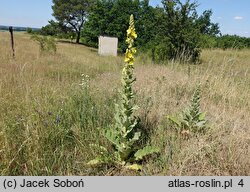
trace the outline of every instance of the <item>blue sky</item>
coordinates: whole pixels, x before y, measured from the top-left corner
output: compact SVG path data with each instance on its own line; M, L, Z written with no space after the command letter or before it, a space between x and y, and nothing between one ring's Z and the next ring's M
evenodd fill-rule
M52 7L52 0L0 0L0 25L11 25L15 26L32 27L40 27L45 25L49 22L47 21L53 18L51 15L52 13L51 5Z
M205 10L209 9L213 9L213 14L212 18L213 22L218 22L221 30L223 34L235 34L250 37L250 0L197 0L200 5L198 8L198 12L201 13ZM8 25L30 27L40 27L46 25L48 20L54 18L51 16L52 12L51 8L52 4L52 0L0 0L0 25ZM151 5L155 6L161 4L161 0L150 0Z

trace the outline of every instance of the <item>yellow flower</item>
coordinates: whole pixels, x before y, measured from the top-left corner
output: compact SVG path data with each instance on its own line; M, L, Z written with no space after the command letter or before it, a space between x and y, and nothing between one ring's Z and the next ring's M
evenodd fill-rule
M136 39L137 37L137 35L134 29L130 27L127 31L127 34L128 38Z
M125 56L125 62L129 64L129 65L133 65L134 59L134 58L133 54L131 50L127 49Z
M129 64L131 66L135 65L134 64L134 58L127 58L129 59L125 59L125 62Z
M133 47L134 39L138 38L137 37L137 33L136 35L134 24L134 20L133 15L131 15L130 20L130 25L127 31L127 37L126 42L128 45L128 49L126 50L125 57L125 62L129 64L129 65L133 65L134 61L134 54L136 53L136 49L134 48Z
M134 55L137 51L136 50L136 49L137 48L132 48L131 51Z
M127 31L127 37L131 39L136 39L137 37L137 35L135 31L134 20L134 18L132 14L130 17L130 24L129 22L130 25L128 30Z
M137 37L137 35L134 29L131 34L131 37L134 39L138 38Z
M130 35L132 32L131 28L129 26L129 29L127 31L127 36L131 36Z

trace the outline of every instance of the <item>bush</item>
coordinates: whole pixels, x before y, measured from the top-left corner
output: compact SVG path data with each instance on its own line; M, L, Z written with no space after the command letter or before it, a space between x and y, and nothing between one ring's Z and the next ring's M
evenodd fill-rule
M201 34L200 25L197 21L198 21L198 15L196 10L197 4L189 1L183 4L178 0L170 1L166 0L162 1L164 6L165 13L164 18L165 22L162 28L162 33L158 39L159 44L157 46L155 51L155 55L159 56L159 59L177 59L181 61L187 61L198 62L201 50L199 45L200 39ZM162 51L164 54L166 55L162 55Z
M207 35L202 35L201 38L201 42L200 44L202 48L215 48L217 44L217 38L213 36Z
M33 32L32 28L27 28L26 31L28 34L32 34Z
M51 52L56 53L57 49L56 42L54 38L53 37L49 37L41 36L34 35L30 38L32 39L39 43L40 49L40 50L42 53L47 52Z

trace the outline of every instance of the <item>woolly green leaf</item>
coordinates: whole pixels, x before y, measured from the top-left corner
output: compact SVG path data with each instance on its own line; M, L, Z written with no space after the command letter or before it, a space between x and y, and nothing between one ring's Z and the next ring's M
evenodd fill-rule
M126 162L129 158L131 154L132 151L133 153L133 149L131 148L127 145L127 147L122 149L122 150L119 151L119 161L123 161Z
M140 107L137 105L136 105L131 108L134 110L138 110Z
M134 155L136 159L134 160L140 160L144 157L151 154L156 153L158 153L160 151L159 148L150 146L148 146L144 147L144 148L137 151Z
M121 147L118 137L117 139L117 135L116 135L114 130L109 129L104 132L104 136L112 143L115 145L118 150L121 150L122 149L122 145Z
M133 135L135 136L129 141L134 141L132 142L139 140L140 136L141 136L141 132L137 132Z
M175 117L171 116L167 116L168 119L173 123L179 126L181 126L181 122L179 121L180 120Z
M206 123L206 121L201 121L197 123L196 126L200 128L204 127Z
M205 111L203 114L202 112L199 116L199 120L201 121L205 119L206 113Z
M126 133L127 136L131 131L134 131L134 128L137 126L138 122L136 118L133 123L133 124L130 125Z
M131 164L133 165L128 165L124 167L131 170L139 171L142 170L142 166L137 164Z
M88 162L87 165L94 166L96 166L101 164L104 162L99 158L95 158L97 159L94 159Z

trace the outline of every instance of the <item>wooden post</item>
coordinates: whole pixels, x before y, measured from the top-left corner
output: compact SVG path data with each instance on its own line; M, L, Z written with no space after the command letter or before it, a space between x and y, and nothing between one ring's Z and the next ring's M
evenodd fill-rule
M14 43L13 31L13 27L11 26L10 25L9 30L11 37L11 42L12 52L13 58L15 58L15 54Z

